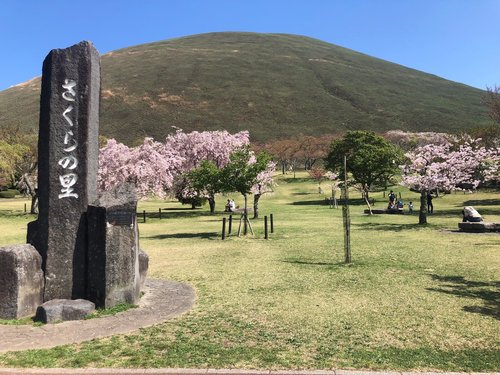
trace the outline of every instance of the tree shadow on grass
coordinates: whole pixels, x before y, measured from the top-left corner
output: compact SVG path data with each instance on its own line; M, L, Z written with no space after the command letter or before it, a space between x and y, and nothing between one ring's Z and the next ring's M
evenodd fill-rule
M500 199L477 199L475 200L469 200L464 202L464 206L491 206L500 205Z
M302 201L296 201L288 204L293 205L329 205L329 204L328 200L324 199L320 200ZM365 201L362 199L350 199L349 201L349 205L358 206L362 205L366 205ZM340 207L343 203L343 200L338 200L337 202Z
M458 221L462 221L462 212L463 206L460 206L455 209L444 209L446 210L440 209L435 205L434 211L432 214L428 214L428 218L432 218L432 216L443 217L455 217ZM500 215L500 209L483 208L477 207L476 208L482 216L487 215ZM465 206L469 205L464 203L464 207ZM418 210L417 213L418 215Z
M434 274L430 274L430 277L434 280L444 284L438 288L427 288L427 290L456 296L462 298L466 298L479 300L483 302L483 306L464 306L462 311L480 314L486 316L492 317L500 321L500 281L484 282L468 280L461 276L443 276Z
M169 219L188 218L206 216L214 216L208 211L191 210L191 209L179 212L175 211L166 211L162 210L161 218L167 220ZM158 211L146 211L146 219L159 219L160 215ZM142 212L136 212L139 223L143 219L144 213Z
M384 231L397 232L411 230L418 230L430 228L435 227L430 224L425 225L421 225L417 223L405 224L378 223L361 223L352 225L356 227L363 230L369 230ZM418 216L416 219L418 220Z
M166 234L162 234L146 237L144 238L151 239L157 239L161 240L166 239L190 239L194 238L207 239L213 240L218 238L219 237L219 233L215 232L205 232L201 233L182 233Z
M282 260L279 262L293 264L301 266L316 266L331 267L335 266L344 265L344 263L340 262L324 262L311 260L299 259L295 259L292 258L288 259Z

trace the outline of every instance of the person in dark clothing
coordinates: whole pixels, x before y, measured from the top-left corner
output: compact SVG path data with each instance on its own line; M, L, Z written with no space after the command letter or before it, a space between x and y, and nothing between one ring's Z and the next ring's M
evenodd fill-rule
M432 204L433 197L429 191L427 194L427 209L428 213L433 213L433 202Z
M392 190L391 189L389 196L389 202L388 209L394 209L395 207L395 202L396 196Z

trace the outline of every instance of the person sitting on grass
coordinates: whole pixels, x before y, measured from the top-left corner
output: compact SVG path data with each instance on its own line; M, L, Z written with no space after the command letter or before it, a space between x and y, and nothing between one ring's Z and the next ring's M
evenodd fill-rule
M471 206L465 206L462 212L463 218L463 222L479 222L483 221L483 220L480 214Z
M398 200L397 205L396 207L399 212L403 212L403 210L404 204L402 200L400 200L402 199Z
M231 202L228 198L226 205L225 206L225 212L231 212Z

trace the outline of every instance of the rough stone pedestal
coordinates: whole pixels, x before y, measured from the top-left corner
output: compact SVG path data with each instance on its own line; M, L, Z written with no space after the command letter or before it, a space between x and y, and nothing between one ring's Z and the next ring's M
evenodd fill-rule
M42 258L33 246L26 244L21 245L13 245L0 248L0 319L16 319L27 316L34 315L36 309L43 301L43 295L44 279L41 267L42 263Z
M137 203L134 185L126 184L111 191L105 192L94 205L89 206L87 214L89 234L87 292L87 298L95 303L97 307L109 308L121 303L128 303L133 304L137 303L140 295L139 251L138 238L138 230L136 218L136 211Z

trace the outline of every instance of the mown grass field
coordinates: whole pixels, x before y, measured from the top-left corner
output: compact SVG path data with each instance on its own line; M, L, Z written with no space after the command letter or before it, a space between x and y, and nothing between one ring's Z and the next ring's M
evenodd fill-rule
M500 280L500 234L465 234L456 232L462 205L473 205L490 221L500 222L500 194L494 191L446 195L434 200L435 213L429 216L428 226L418 226L418 215L362 215L364 206L351 206L353 266L343 265L342 209L330 209L312 181L302 175L296 179L281 176L275 193L261 199L261 216L274 213L275 232L267 241L263 239L263 219L253 221L255 237L219 239L223 212L211 217L205 208L189 211L175 202L153 201L141 202L139 209L157 213L159 208L163 208L163 218L149 218L145 224L140 223L141 247L150 255L150 276L186 282L194 286L197 292L197 303L192 311L171 321L132 334L50 349L0 354L0 367L184 367L294 369L323 369L340 368L404 370L495 371L500 370ZM0 204L0 245L24 242L26 225L32 218L21 213L25 200L2 200ZM395 186L405 201L412 199L417 208L417 195ZM386 203L380 192L374 194L378 208ZM220 197L217 208L222 211L226 197ZM239 205L243 200L234 194Z

